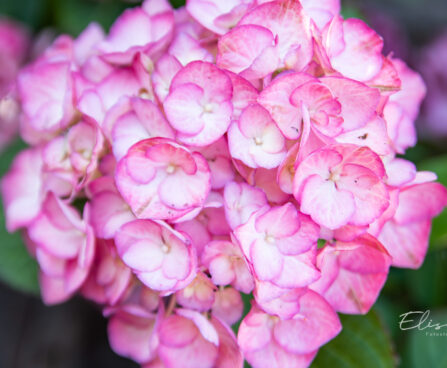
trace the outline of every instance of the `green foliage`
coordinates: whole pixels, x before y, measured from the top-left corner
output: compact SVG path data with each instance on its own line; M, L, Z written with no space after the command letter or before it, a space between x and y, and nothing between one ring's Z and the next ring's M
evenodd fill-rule
M388 334L384 329L383 325L378 315L374 310L363 316L341 315L343 330L336 338L321 348L315 360L311 366L313 368L325 368L329 367L346 368L390 368L395 366L395 361L391 342Z
M443 368L447 368L447 353L446 349L447 329L447 309L435 311L430 312L427 322L423 323L420 329L418 328L404 331L408 334L408 342L405 354L403 358L402 367L409 368L430 367ZM428 320L432 320L432 324L438 323L446 326L438 330L434 328L424 328L427 326Z
M73 35L77 35L92 22L96 22L103 26L106 30L111 26L114 21L123 11L123 10L130 5L118 0L99 1L85 0L66 0L62 1L56 0L52 0L52 12L55 26L63 32Z

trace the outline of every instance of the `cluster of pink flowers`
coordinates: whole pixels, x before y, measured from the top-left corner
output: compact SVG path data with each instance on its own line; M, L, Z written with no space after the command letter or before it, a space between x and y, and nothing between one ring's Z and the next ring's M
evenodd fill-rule
M21 137L32 146L18 155L2 183L8 230L23 229L26 244L39 263L42 298L48 304L61 303L77 292L102 305L108 319L111 348L147 368L161 367L172 368L242 367L244 358L255 368L308 367L320 347L336 336L342 328L337 313L364 314L372 307L384 283L390 266L416 268L422 264L427 248L431 221L447 203L447 192L430 172L417 172L413 164L397 156L416 143L414 121L426 90L420 77L400 60L382 54L383 40L361 20L341 18L339 0L226 0L189 0L184 8L173 10L166 0L146 0L142 6L124 11L106 35L98 25L92 23L77 39L61 35L38 59L19 73L18 86L22 108ZM253 295L252 310L244 317L241 293ZM236 338L229 327L242 319Z
M29 35L23 26L8 19L0 17L0 153L4 148L17 135L19 124L19 115L20 111L17 99L17 94L15 80L18 72L27 55L29 44Z

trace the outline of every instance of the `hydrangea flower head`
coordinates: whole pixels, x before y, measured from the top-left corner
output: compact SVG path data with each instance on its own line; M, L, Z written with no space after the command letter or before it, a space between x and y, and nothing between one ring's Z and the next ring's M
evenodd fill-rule
M96 24L90 25L77 39L61 35L39 58L19 71L17 91L21 106L21 136L31 147L18 154L1 184L8 231L22 229L30 252L38 260L43 301L49 304L61 303L77 292L100 305L109 321L108 330L112 350L146 368L243 368L244 358L255 368L308 367L322 346L335 337L343 327L337 313L364 314L373 306L387 278L390 267L418 268L427 252L431 221L447 204L447 191L430 172L418 172L413 164L397 156L416 143L414 122L426 90L421 78L402 61L382 54L383 39L360 19L342 19L339 0L188 0L184 8L173 9L166 0L147 0L140 6L123 12L107 34ZM250 294L251 310L244 316L243 294ZM238 322L240 326L236 335L230 327Z

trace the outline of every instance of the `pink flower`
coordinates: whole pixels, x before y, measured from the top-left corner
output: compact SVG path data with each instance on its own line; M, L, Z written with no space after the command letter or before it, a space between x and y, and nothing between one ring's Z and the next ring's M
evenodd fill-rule
M315 22L319 29L323 29L325 25L332 20L334 16L337 16L340 12L341 5L339 0L301 0L300 2L304 9L305 13L311 17L314 22Z
M125 200L139 218L166 219L173 219L181 216L198 207L202 206L210 190L210 174L208 165L202 155L190 151L171 140L159 138L154 138L141 141L132 147L124 157L119 162L116 173L116 181L118 189Z
M188 0L187 3L186 8L190 15L202 25L206 28L220 35L223 35L237 23L245 12L250 7L251 0L232 0L224 2L211 1L207 0Z
M158 313L155 312L160 302L159 296L149 289L136 285L138 286L129 288L129 293L119 306L111 308L105 310L105 314L111 316L108 325L108 335L110 344L113 350L119 355L130 358L140 363L144 363L156 359L157 355L158 340L157 329L163 317L164 310L161 306Z
M60 35L39 58L19 72L17 87L13 81L24 56L24 38L0 20L0 81L0 124L15 124L20 116L20 136L32 146L17 156L1 184L8 231L23 229L25 243L39 264L42 295L47 304L62 302L78 291L86 298L100 304L108 320L111 349L147 368L242 368L245 358L255 368L309 367L319 348L340 333L341 325L336 313L364 314L371 308L385 283L390 266L419 268L427 250L431 221L447 204L447 190L437 182L434 173L417 172L414 164L397 156L416 143L414 124L425 89L421 77L392 55L384 56L382 38L361 20L341 18L339 0L187 0L187 6L174 10L168 0L145 0L141 6L126 10L106 33L94 22L76 38ZM254 298L251 312L244 316L245 297ZM237 340L229 326L241 320ZM0 125L0 149L13 129L2 135ZM318 239L326 240L324 247L317 247Z
M200 312L210 310L214 302L215 296L215 287L211 280L203 273L199 272L191 283L183 289L176 292L177 302L182 306L189 309L196 310Z
M142 140L149 138L161 137L174 139L174 133L158 107L150 100L135 97L129 98L123 98L109 110L104 123L104 129L108 132L116 159L119 160L124 156L132 145Z
M419 182L415 181L404 186L398 190L394 190L391 196L392 200L389 211L383 215L384 219L379 219L379 230L373 230L373 234L377 236L392 257L392 264L397 267L412 268L417 268L421 266L428 248L431 225L431 220L440 213L447 204L447 192L446 188L439 184L428 181Z
M329 59L330 66L347 77L363 82L367 81L375 77L381 69L383 61L382 54L383 44L383 40L374 30L369 27L362 20L353 18L343 20L341 16L337 16L332 19L331 23L326 26L323 32L323 39L324 49Z
M73 95L73 82L70 61L57 59L53 60L49 57L43 57L31 65L21 71L18 77L18 88L22 103L22 107L26 124L33 130L39 133L45 134L45 138L50 138L69 125L75 114ZM29 141L33 142L34 140L31 136Z
M95 256L89 276L85 282L81 289L83 296L96 302L95 303L112 305L116 304L126 290L131 280L131 270L122 262L117 253L114 242L110 240L103 240L97 239Z
M41 175L42 165L41 150L38 148L31 148L21 152L14 160L9 172L2 178L1 186L6 215L6 228L10 231L14 231L21 227L29 225L34 218L38 215L45 195L42 186L42 180Z
M378 240L369 235L364 235L350 242L337 242L333 244L328 244L318 253L317 264L323 275L311 288L323 296L332 306L336 310L342 313L359 314L367 313L376 300L382 287L386 280L391 262L391 257Z
M261 190L243 183L230 182L225 186L224 195L225 212L227 221L233 230L239 226L247 222L252 214L263 207L268 203L264 192Z
M330 137L335 136L344 131L349 131L364 126L373 116L378 104L380 95L377 90L356 81L341 77L327 77L319 79L303 73L289 73L277 77L268 87L263 90L258 99L259 103L269 111L284 135L290 139L297 139L305 128L300 123L308 124L319 133Z
M217 59L217 64L222 67L249 79L262 78L278 69L285 68L293 68L300 71L309 63L312 57L312 44L309 27L305 16L299 3L294 1L274 1L261 4L246 13L236 27L219 40L219 51ZM245 47L248 43L250 44L250 48Z
M248 362L256 367L273 367L277 368L284 367L308 367L315 356L318 348L337 335L341 329L341 325L337 315L328 303L323 298L313 291L309 291L300 298L300 310L293 319L283 320L278 317L269 315L263 312L255 305L242 322L238 334L238 342Z
M243 364L243 359L241 354L237 347L233 332L217 319L213 317L210 321L200 314L193 311L182 309L178 309L175 314L164 319L158 330L160 345L158 349L160 359L167 368L176 367L181 360L183 367L206 368L229 368L231 367L242 368Z
M84 221L75 210L57 198L50 192L44 201L41 212L28 227L28 233L30 240L34 243L37 260L41 268L40 279L42 297L45 303L52 304L63 302L73 295L82 285L86 279L93 261L95 250L95 240L93 230L88 224L90 211L88 203L84 209Z
M113 114L111 119L115 119L116 111L111 109L123 96L132 97L140 96L140 93L145 93L145 86L135 71L130 68L115 69L97 83L86 82L82 77L78 77L77 108L85 115L96 122L101 128L106 118L107 112Z
M202 259L202 263L209 271L211 275L213 283L216 285L231 285L236 289L245 293L249 293L253 288L253 278L246 264L239 247L228 241L214 241L207 244L203 250Z
M271 208L266 207L254 213L246 224L239 226L234 233L248 262L252 265L256 278L262 281L269 281L280 287L287 288L293 288L305 286L319 278L319 271L314 267L315 258L316 242L318 238L318 228L310 219L298 213L293 204L289 203L283 206Z
M154 0L146 0L142 7L138 7L126 10L115 22L111 27L109 35L98 47L106 61L117 64L126 64L130 63L137 52L153 53L167 45L171 38L174 24L173 13L167 2L159 2L164 4L158 7Z
M144 363L153 359L156 355L157 338L156 331L157 320L155 315L150 315L142 316L136 315L123 311L119 311L110 318L108 326L108 335L111 348L119 355L130 358L139 363Z
M383 114L387 124L388 134L393 143L396 153L404 153L406 149L415 145L417 137L414 122L419 112L419 107L426 94L426 88L421 76L406 66L404 62L395 58L392 62L397 71L402 82L401 89L397 92L390 96L389 100L384 108Z
M383 163L375 153L366 147L360 148L354 145L332 145L316 151L303 160L297 167L294 182L294 195L300 203L302 212L310 215L315 222L330 229L335 229L349 223L355 225L367 225L376 219L385 211L389 204L389 195L386 187L383 182L385 175Z
M242 113L238 122L233 122L228 131L229 146L232 157L243 161L247 166L255 168L262 167L269 169L277 167L281 162L285 156L286 152L285 147L285 139L267 111L259 105L249 105Z
M196 256L194 248L188 244L188 239L168 227L149 220L136 220L123 225L116 234L115 239L118 252L124 263L132 269L140 280L146 285L154 290L167 291L173 291L182 289L190 283L196 274Z
M226 131L229 125L232 112L232 105L231 101L232 93L231 79L213 64L197 61L189 64L178 72L172 81L169 94L164 102L164 108L169 121L178 132L177 138L185 144L197 146L205 146L218 140Z
M235 323L241 319L243 312L244 305L242 299L241 294L233 288L229 287L227 288L222 288L216 291L215 295L215 299L212 308L212 314L229 325L231 325Z
M91 223L98 238L109 239L113 238L122 225L135 219L135 217L130 208L121 196L116 188L112 178L108 177L103 177L95 180L89 185L89 189L92 193L91 200L91 210L92 214L91 219Z
M185 368L213 368L218 355L219 338L217 332L211 323L203 316L199 313L185 310L185 316L181 313L166 318L159 327L159 335L160 345L158 350L162 361L168 368L177 366L180 361Z
M211 185L212 189L220 189L233 180L235 175L231 160L231 157L227 142L222 136L222 138L210 145L196 150L204 156L208 163L211 174Z

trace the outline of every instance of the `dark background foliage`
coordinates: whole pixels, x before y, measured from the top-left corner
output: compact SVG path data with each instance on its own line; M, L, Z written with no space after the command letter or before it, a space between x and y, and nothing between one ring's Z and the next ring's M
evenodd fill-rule
M98 307L77 297L63 305L52 307L44 307L38 296L37 269L35 262L28 256L19 235L5 233L3 213L0 216L0 368L67 368L138 367L134 363L119 357L110 350L107 340L107 324ZM447 211L434 221L429 253L423 266L418 271L393 269L376 305L367 316L341 316L344 328L340 335L321 350L312 366L318 368L328 367L339 368L385 368L398 366L404 368L447 368L447 337L429 337L422 331L401 331L398 325L399 315L406 312L431 310L433 320L447 323ZM375 28L382 28L384 15L391 28L390 38L385 40L386 49L407 60L412 67L421 48L447 27L447 0L345 0L343 11L346 17L354 16L363 18ZM43 31L76 35L92 21L97 21L107 29L121 12L127 7L135 5L138 1L102 0L0 0L0 13L23 22L35 36ZM447 186L447 141L424 139L405 156L417 164L419 170L434 170L443 184ZM0 176L4 175L14 156L24 145L18 141L0 156ZM176 7L182 5L182 0L171 0ZM422 124L418 127L424 137L424 129Z

